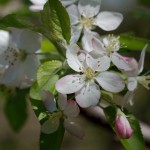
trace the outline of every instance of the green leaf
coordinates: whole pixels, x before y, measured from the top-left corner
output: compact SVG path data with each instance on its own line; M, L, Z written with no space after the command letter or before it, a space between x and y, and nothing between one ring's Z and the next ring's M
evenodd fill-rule
M7 29L8 27L12 27L22 29L30 29L34 31L41 32L41 28L39 24L39 26L31 21L31 19L27 17L22 15L11 14L4 17L5 18L0 19L0 28L3 29Z
M127 150L142 150L146 149L144 147L144 141L142 133L140 127L138 120L130 113L126 110L124 112L128 118L129 121L134 131L133 135L128 139L123 140L118 137L121 142L125 148ZM107 119L114 131L115 131L114 126L114 124L116 116L116 108L112 106L110 106L106 108L105 107L104 112L105 114Z
M150 45L150 40L145 39L136 37L129 35L125 34L121 34L120 37L120 42L128 47L127 48L127 49L134 50L138 51L139 49L141 51L144 47L146 44ZM147 48L147 52L148 50L150 53L150 46L148 46Z
M44 88L46 91L46 89L48 90L53 89L53 88L55 84L58 79L58 75L55 75L60 69L62 66L62 62L60 61L52 60L54 61L49 61L44 63L38 68L37 75L37 80L39 88Z
M63 125L63 121L60 121L60 123L59 127L57 131L51 134L47 134L41 133L40 138L40 150L47 150L45 149L50 150L60 150L61 148L62 141L64 136L64 130L65 132Z
M24 125L27 118L27 101L26 103L27 94L28 90L22 90L16 89L16 91L15 91L11 94L8 93L6 97L6 101L4 109L6 117L7 117L9 123L13 130L17 131L16 132L20 130L23 125Z
M65 57L64 51L66 43L68 43L69 44L71 36L70 19L68 14L65 8L64 8L59 0L50 0L45 4L43 12L42 10L41 13L41 17L44 28L43 26L43 35L49 39L55 46L61 55Z

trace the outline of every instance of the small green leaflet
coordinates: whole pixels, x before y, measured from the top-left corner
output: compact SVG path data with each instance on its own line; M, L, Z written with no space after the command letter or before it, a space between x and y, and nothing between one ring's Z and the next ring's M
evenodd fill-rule
M37 73L37 81L39 88L41 88L47 90L48 90L53 87L58 79L58 75L55 74L60 70L61 66L62 68L62 63L61 61L53 60L54 61L49 61L44 63L38 68Z
M129 121L134 131L133 136L128 139L125 140L121 139L118 137L121 142L125 148L127 150L145 150L144 145L144 141L142 133L140 127L138 120L130 113L126 110L124 112L128 118ZM106 117L109 123L115 132L114 126L114 122L116 117L116 107L110 106L106 108L105 107L104 112Z
M120 37L120 41L124 46L124 43L126 47L127 45L127 49L139 51L143 51L142 50L146 44L150 45L150 40L140 38L136 37L126 34L121 34ZM148 50L150 53L150 46L148 46L147 48L147 52Z

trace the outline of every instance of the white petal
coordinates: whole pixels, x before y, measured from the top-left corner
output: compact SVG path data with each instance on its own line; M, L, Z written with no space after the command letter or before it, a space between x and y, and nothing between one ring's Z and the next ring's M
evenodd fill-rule
M76 0L61 0L62 4L65 6L71 5L72 4L78 1Z
M86 60L87 65L95 71L106 71L110 66L110 58L107 56L103 56L98 58L94 58L94 56L92 56L88 54L87 53L86 57L87 55Z
M29 8L31 11L36 12L43 10L44 5L31 5Z
M78 7L80 14L86 18L90 18L93 17L98 14L99 10L100 10L100 6L101 0L79 0Z
M89 52L90 52L94 50L98 50L103 49L102 46L103 46L99 39L100 38L98 34L96 32L92 32L86 29L84 31L84 36L82 38L82 43L83 49Z
M30 0L33 4L39 5L43 5L48 1L46 0Z
M42 99L43 103L45 107L47 110L47 111L52 112L56 111L57 109L55 99L53 94L48 91L41 91L41 94L40 92Z
M146 45L143 49L141 53L140 59L138 63L138 68L139 72L137 73L141 73L143 70L145 57L146 49L148 45Z
M82 69L82 65L80 61L79 62L78 54L80 50L81 49L77 46L79 45L73 44L69 46L68 45L66 55L68 64L72 69L78 72L81 72L83 68Z
M86 85L79 91L75 93L75 98L80 107L87 108L85 107L93 106L97 105L99 101L100 97L100 90L98 86L99 85L97 85L94 83L86 83Z
M117 53L113 53L111 56L111 59L114 65L119 69L123 71L131 71L137 68L137 63L135 59L131 57L126 57L122 56Z
M20 64L18 63L14 64L16 65L12 65L8 66L8 67L5 71L5 73L3 75L2 81L4 84L8 84L14 81L18 76L19 71L21 68L20 69Z
M63 110L64 110L67 104L67 95L66 94L58 93L58 102L57 100L58 105L62 111Z
M49 119L43 123L42 128L41 126L41 131L46 134L50 134L54 132L58 129L59 125L59 119L57 118L53 118L55 119Z
M76 5L72 5L68 7L67 6L67 11L70 17L71 25L74 25L80 22L79 18L80 20L80 15L78 9Z
M68 99L67 104L64 110L64 114L68 117L77 117L78 116L80 111L78 106L76 102L73 100L69 100Z
M132 91L136 89L137 87L137 83L138 83L136 78L134 77L129 77L128 80L127 86L130 92L131 91Z
M29 30L23 30L21 34L20 35L20 42L18 44L18 48L21 49L25 50L27 53L32 53L40 49L41 40L41 36L39 34Z
M75 25L71 27L71 37L70 44L76 43L79 39L82 31L83 26L80 24L76 25Z
M56 90L61 93L66 94L70 94L75 92L79 90L83 87L85 83L83 77L81 75L75 74L77 75L68 75L58 80L56 84Z
M122 108L126 105L124 104L128 104L128 103L132 106L133 105L133 101L136 91L136 90L132 91L128 91L125 95L122 102Z
M4 51L7 49L9 42L9 32L2 30L0 30L0 56L3 52Z
M74 122L73 122L66 120L65 119L64 125L65 129L72 135L80 139L83 139L84 135L84 132L80 125Z
M110 72L103 72L101 73L96 77L95 78L102 88L110 92L112 92L116 93L122 91L125 87L124 81L118 74Z
M25 73L29 79L35 80L36 79L36 75L37 67L38 67L40 63L38 59L37 59L35 55L28 55L25 60L24 63L24 67L23 65L25 72Z
M98 26L104 30L107 31L111 31L116 29L121 23L123 19L123 18L122 14L114 12L108 12L104 11L100 13L99 13L95 20L94 24Z

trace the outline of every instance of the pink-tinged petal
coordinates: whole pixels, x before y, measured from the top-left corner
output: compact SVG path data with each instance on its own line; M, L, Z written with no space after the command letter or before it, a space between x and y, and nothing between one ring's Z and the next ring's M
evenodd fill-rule
M49 119L43 123L43 125L41 127L41 131L46 134L50 134L54 132L58 129L59 125L59 118L53 118L51 119L52 118Z
M123 19L123 18L122 14L114 12L102 11L104 12L99 13L95 20L94 25L96 25L103 29L103 30L107 31L111 31L116 29L121 23Z
M70 44L77 43L80 37L82 30L83 26L80 24L76 25L75 25L71 27L71 35Z
M100 51L101 50L103 46L99 39L100 38L98 34L95 32L93 32L87 29L84 29L84 36L82 38L82 43L83 49L89 52L94 51L92 50L96 50Z
M74 93L81 89L84 85L85 83L83 77L81 75L75 74L77 75L68 75L58 80L56 84L56 90L61 93L65 94L69 94Z
M127 87L129 91L134 91L137 87L138 82L136 78L137 77L129 77L128 80Z
M106 71L110 66L110 58L108 56L104 56L97 58L92 58L95 56L92 57L91 55L87 54L86 57L86 62L88 66L89 67L93 69L95 71Z
M80 21L80 15L78 9L76 5L72 5L68 7L67 6L67 11L70 17L70 19L71 25L75 25L79 23Z
M117 53L113 53L111 56L111 59L114 65L119 69L123 71L131 71L136 69L138 64L137 63L137 62L134 58L130 57L125 57Z
M122 91L125 87L124 81L118 74L111 72L103 72L101 73L96 77L95 78L101 87L107 91L116 93Z
M101 93L100 94L100 90L98 86L99 85L97 85L94 83L86 83L86 85L79 91L75 93L75 98L80 107L83 107L84 108L97 105L99 101Z
M41 91L41 94L40 92L42 99L43 103L47 111L52 112L57 111L57 109L55 99L53 94L48 91Z
M141 54L140 59L138 63L138 71L139 69L138 73L141 73L143 70L144 65L145 55L148 44L146 45L145 46L142 51Z
M72 135L80 139L83 139L84 137L84 132L80 125L74 122L68 121L70 120L65 120L64 122L64 126L67 131Z
M78 72L81 72L83 70L81 62L79 61L78 54L80 50L81 49L77 46L79 45L73 44L69 46L68 45L66 55L68 64L72 69Z
M63 110L64 110L67 104L67 95L66 94L58 93L58 102L57 100L58 105L62 111Z
M131 137L133 133L133 130L130 125L129 122L125 116L126 115L121 115L117 116L117 117L115 121L115 128L116 132L120 138L125 139L127 139Z
M67 104L64 110L64 114L68 117L77 117L78 116L80 112L79 108L77 104L74 100L69 100L68 99Z
M100 9L100 5L101 1L99 0L80 0L78 4L78 7L80 14L86 18L90 18L93 17L98 14L98 13Z

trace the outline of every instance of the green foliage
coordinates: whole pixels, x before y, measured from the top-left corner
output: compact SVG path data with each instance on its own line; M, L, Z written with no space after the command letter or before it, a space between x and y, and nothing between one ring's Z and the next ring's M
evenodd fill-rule
M121 139L118 137L121 142L125 148L127 150L142 150L146 149L144 147L144 141L143 136L141 132L140 126L138 120L130 113L126 110L124 112L128 118L129 121L134 131L133 135L128 139ZM104 112L105 114L107 119L114 131L115 131L114 126L114 124L116 116L116 107L110 106L106 108L105 107Z
M52 60L54 61L49 61L44 63L38 68L37 73L37 81L39 88L45 89L46 90L50 90L52 87L52 90L55 84L58 79L58 75L55 74L60 70L60 69L62 66L62 62L60 61Z
M16 89L16 91L14 91L11 93L5 93L7 94L6 99L5 107L4 108L5 114L7 118L9 123L13 130L18 131L20 130L23 125L24 125L27 118L27 103L26 101L28 90L22 90Z
M140 38L125 34L121 34L120 37L120 41L121 43L126 45L127 47L127 49L134 50L138 51L139 49L141 51L144 47L146 44L150 45L150 40ZM150 46L148 46L147 48L147 52L148 50L150 53Z
M11 1L9 0L0 0L0 5L5 5L9 2Z
M71 36L71 34L70 21L69 16L65 8L64 8L59 0L50 0L45 4L43 12L42 10L41 12L41 16L43 25L43 34L51 41L52 41L55 46L61 55L65 57L64 51L64 47L65 47L67 43L69 44Z

